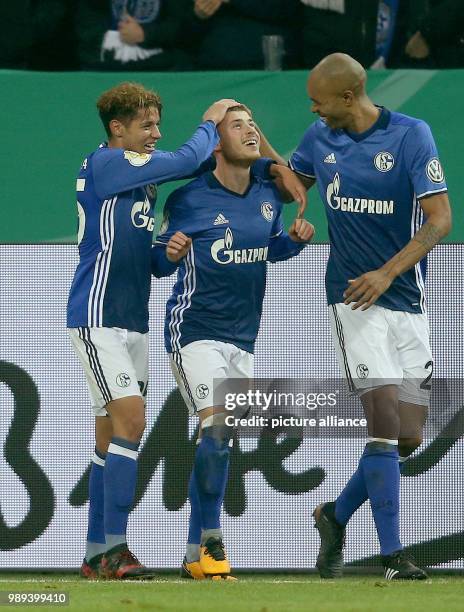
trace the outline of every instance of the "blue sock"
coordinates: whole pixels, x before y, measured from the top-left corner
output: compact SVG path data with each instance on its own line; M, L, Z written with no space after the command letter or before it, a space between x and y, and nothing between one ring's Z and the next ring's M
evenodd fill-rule
M95 447L95 450L91 466L89 481L89 499L88 522L86 552L85 557L88 562L94 557L105 552L106 549L104 523L104 469L106 454L101 453Z
M128 517L134 499L137 473L137 454L138 444L118 437L113 437L108 449L104 472L104 514L106 543L109 549L126 542L126 532Z
M398 457L398 446L389 444L373 442L367 444L359 465L363 475L369 498L380 543L382 555L388 555L402 548L399 536L399 481L400 475Z
M335 520L341 525L345 527L351 517L362 504L368 499L368 495L363 474L359 467L345 486L335 502ZM404 468L407 457L399 457L399 466L400 474L403 473Z
M186 555L187 562L191 563L199 560L200 556L199 547L200 549L202 527L201 520L201 506L194 472L193 469L189 481L188 494L190 505L189 528Z
M220 516L228 475L229 457L230 453L229 440L220 440L207 436L208 427L204 432L200 443L197 448L195 457L194 472L201 509L201 524L204 530L220 528Z
M367 490L364 479L361 467L358 464L358 467L338 497L335 502L335 519L340 525L345 526L354 513L368 498Z

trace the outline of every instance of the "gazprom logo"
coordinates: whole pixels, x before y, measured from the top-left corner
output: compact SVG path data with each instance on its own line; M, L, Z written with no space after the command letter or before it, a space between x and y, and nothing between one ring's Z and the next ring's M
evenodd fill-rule
M380 214L385 215L394 213L394 200L377 200L369 198L362 198L344 196L340 195L341 181L339 174L336 172L332 182L328 184L326 192L326 200L331 209L346 212L374 214Z
M151 206L149 201L147 197L146 197L144 202L139 201L134 203L131 212L131 217L133 225L138 228L146 228L150 232L152 232L154 227L154 219L149 214Z
M267 258L268 246L264 247L243 249L232 249L234 238L231 230L228 226L225 231L224 239L215 240L211 246L211 255L214 261L222 265L225 265L233 262L237 264L244 263L253 263L259 261L265 261Z
M225 232L224 239L217 240L212 244L211 249L211 253L212 257L217 263L222 264L227 264L231 262L233 258L233 253L231 250L233 243L233 236L232 232L228 226Z
M333 182L328 184L326 195L329 206L335 210L337 210L340 206L339 198L337 197L339 193L340 185L340 178L338 173L336 173L333 179ZM335 197L333 200L333 195Z

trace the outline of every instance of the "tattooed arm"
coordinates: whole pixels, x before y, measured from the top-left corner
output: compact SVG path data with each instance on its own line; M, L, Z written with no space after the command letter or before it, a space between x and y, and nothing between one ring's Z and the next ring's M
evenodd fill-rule
M349 286L344 294L345 304L353 303L352 309L360 308L366 310L388 289L395 278L408 270L421 260L442 238L448 234L451 228L451 211L447 192L421 199L420 203L426 217L427 221L404 248L388 261L379 269L366 273L359 277L349 281Z

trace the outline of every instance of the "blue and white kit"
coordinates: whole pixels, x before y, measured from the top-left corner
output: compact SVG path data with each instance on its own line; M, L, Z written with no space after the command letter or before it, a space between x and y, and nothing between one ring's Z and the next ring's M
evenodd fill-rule
M96 414L105 414L104 406L111 400L130 395L144 395L146 391L148 350L148 305L151 283L151 251L154 222L153 211L156 198L156 186L164 182L192 175L211 155L218 141L217 131L214 122L208 121L200 125L189 141L174 152L155 151L151 154L134 152L102 145L84 160L76 183L79 220L78 240L80 260L75 273L69 296L67 310L67 326L77 353L85 370Z
M172 193L165 206L165 220L152 252L153 272L157 277L172 274L178 266L166 260L165 246L177 230L192 238L192 247L180 263L173 292L167 303L165 326L165 346L171 357L174 374L190 410L198 410L212 405L211 393L214 378L240 377L238 372L242 371L242 376L251 377L253 373L252 355L260 323L266 280L266 262L285 260L298 254L305 245L292 241L283 230L281 196L273 183L252 176L249 187L243 196L225 188L212 173L207 173Z
M364 312L343 306L343 294L350 280L381 267L405 246L424 223L420 199L447 191L444 175L430 127L423 121L381 108L379 118L369 130L358 135L342 129L331 129L321 118L309 127L288 165L304 177L315 179L327 214L330 242L330 253L326 275L326 292L340 367L357 388L366 388L372 379L415 379L421 381L430 376L433 362L429 346L424 287L426 270L426 258L396 279L373 307ZM409 343L403 335L401 344L391 330L394 317L384 311L395 311L413 314L422 319L421 324L417 318L414 325L403 325L403 331L409 329ZM415 359L404 366L402 356L408 351L415 354ZM417 391L416 403L421 403L426 395ZM361 338L372 338L370 348ZM409 392L408 400L413 401Z

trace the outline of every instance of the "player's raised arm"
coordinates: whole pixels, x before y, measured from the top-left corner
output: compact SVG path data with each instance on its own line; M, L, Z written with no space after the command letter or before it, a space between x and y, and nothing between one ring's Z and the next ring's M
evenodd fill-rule
M281 196L284 202L298 202L298 218L302 218L306 209L307 203L307 190L311 188L316 181L315 177L306 175L293 167L291 161L287 163L283 157L277 152L260 129L258 128L261 137L260 152L263 157L270 158L276 162L269 169L269 173L274 179Z
M101 150L95 156L93 166L93 174L97 195L103 198L151 183L158 184L190 175L205 161L209 158L218 142L216 126L222 119L229 108L237 104L235 100L225 99L214 103L204 114L203 121L189 140L174 152L154 151L155 143L161 136L158 129L159 115L151 117L141 117L140 122L130 126L131 130L139 129L141 148L137 151L126 150L123 143L127 128L122 121L112 120L108 124L112 135L110 141L115 145Z

